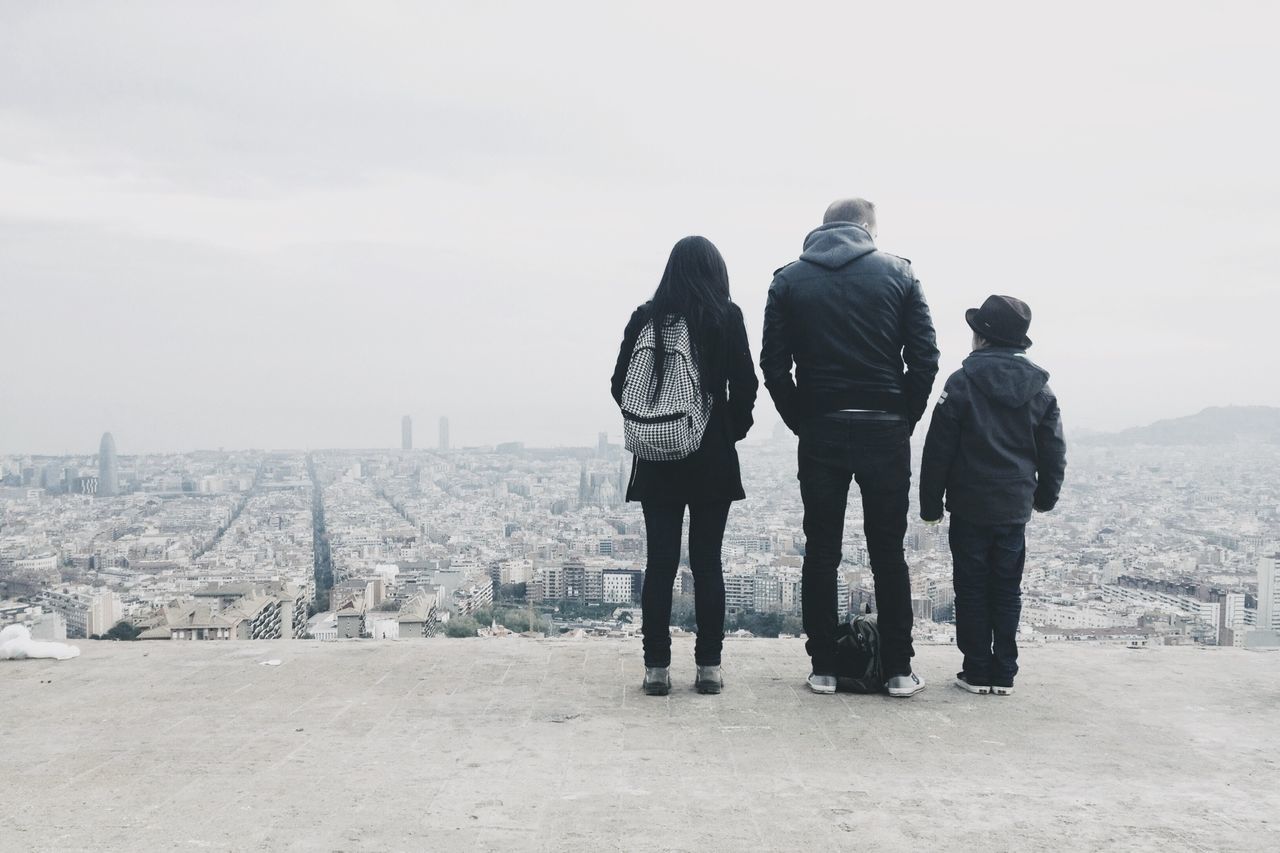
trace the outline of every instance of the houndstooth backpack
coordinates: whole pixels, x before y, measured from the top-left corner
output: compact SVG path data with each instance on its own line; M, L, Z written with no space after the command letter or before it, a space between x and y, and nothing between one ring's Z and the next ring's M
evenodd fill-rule
M626 449L639 458L650 461L675 461L689 457L699 448L710 416L711 401L703 391L692 351L692 343L687 324L683 318L677 318L663 326L664 370L663 385L655 399L655 336L652 320L643 328L635 343L625 378L621 401Z

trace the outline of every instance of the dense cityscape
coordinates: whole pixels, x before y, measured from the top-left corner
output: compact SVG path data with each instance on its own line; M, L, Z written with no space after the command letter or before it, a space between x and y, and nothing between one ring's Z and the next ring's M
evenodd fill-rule
M72 457L0 456L0 625L25 624L38 639L387 639L521 635L626 636L637 632L645 559L643 520L638 505L624 502L630 457L603 432L591 447L543 449L518 444L452 449L447 419L440 419L432 450L414 449L412 419L403 418L400 449L198 452L173 455L122 454L112 434L102 436L98 453ZM1280 444L1240 441L1212 447L1084 442L1072 444L1066 489L1056 512L1037 516L1030 528L1021 634L1023 642L1092 642L1133 646L1187 644L1210 646L1274 645L1280 624L1277 554L1280 525ZM729 631L743 637L800 634L802 512L795 480L795 440L783 430L742 446L746 499L732 509L723 548ZM913 513L906 539L918 643L954 643L952 584L946 524L928 528ZM849 502L839 600L847 614L876 607L857 500ZM677 579L674 624L693 630L692 577L685 565Z

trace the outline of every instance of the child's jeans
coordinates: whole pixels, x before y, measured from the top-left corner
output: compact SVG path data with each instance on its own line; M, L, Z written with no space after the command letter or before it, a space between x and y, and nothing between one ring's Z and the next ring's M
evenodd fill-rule
M964 656L963 670L971 683L1011 686L1018 671L1016 635L1021 609L1020 588L1025 560L1025 524L999 525L976 525L952 516L950 520L949 540L953 558L953 576L958 647Z

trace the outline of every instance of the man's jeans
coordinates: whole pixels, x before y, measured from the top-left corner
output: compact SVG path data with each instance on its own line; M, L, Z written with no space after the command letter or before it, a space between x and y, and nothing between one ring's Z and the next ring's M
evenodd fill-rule
M843 413L833 413L805 421L800 430L798 477L804 506L805 553L802 578L803 622L815 674L835 674L835 633L840 615L837 603L837 573L841 562L844 522L851 480L855 479L861 491L867 549L874 578L885 678L911 673L912 619L910 583L903 547L907 521L910 468L909 430L905 421L862 420Z
M976 525L952 516L950 520L949 540L952 553L957 635L957 644L964 657L963 668L971 683L1011 686L1018 671L1016 635L1021 609L1020 587L1025 563L1025 524L999 525Z
M670 665L671 653L670 621L674 580L679 566L685 504L663 504L646 501L642 503L646 526L647 546L647 563L642 592L642 633L645 666L664 667ZM689 555L694 584L695 614L697 625L695 661L699 666L720 665L725 623L725 591L721 558L721 550L730 501L689 505Z

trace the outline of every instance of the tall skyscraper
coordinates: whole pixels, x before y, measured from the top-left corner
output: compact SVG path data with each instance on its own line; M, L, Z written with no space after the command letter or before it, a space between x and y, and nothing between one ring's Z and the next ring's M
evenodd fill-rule
M450 449L449 420L447 416L441 416L439 423L439 450L446 451Z
M1258 568L1258 596L1257 629L1263 631L1280 631L1280 553L1260 558Z
M407 451L413 449L412 434L412 419L408 414L402 417L402 449Z
M101 438L99 454L99 478L97 492L98 496L114 496L119 494L118 471L115 442L111 433L106 431Z

